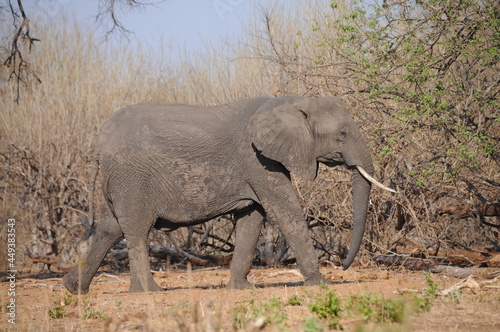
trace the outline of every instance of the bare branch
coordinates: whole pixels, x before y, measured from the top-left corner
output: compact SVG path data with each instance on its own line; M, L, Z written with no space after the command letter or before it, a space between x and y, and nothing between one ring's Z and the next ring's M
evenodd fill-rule
M154 5L160 1L154 2L132 0L99 0L99 12L96 17L96 21L105 26L105 40L107 40L110 36L116 32L128 38L128 35L133 34L133 32L127 29L122 23L119 18L119 14L131 11L132 10L142 10L149 5Z
M14 30L10 45L5 59L2 59L1 64L7 68L8 72L8 80L14 82L16 91L15 103L19 103L21 92L21 86L28 87L28 82L32 79L41 84L41 80L25 56L25 50L31 52L35 43L41 40L31 35L30 24L30 20L26 14L23 4L23 0L8 0L6 5L0 5L0 14L11 15ZM120 12L129 11L135 9L142 9L148 5L153 5L161 1L152 2L136 0L99 0L99 13L95 19L106 27L105 39L108 39L110 35L117 31L121 34L126 36L134 32L125 28L118 17Z
M1 63L9 69L9 81L14 80L16 87L16 103L19 103L21 83L27 86L27 79L31 76L40 83L41 81L34 71L30 68L30 64L24 59L22 51L21 52L22 46L27 46L29 51L31 51L34 43L40 40L30 35L30 27L28 18L23 7L22 0L17 0L17 10L12 2L13 1L8 1L9 10L13 18L13 24L16 31L12 39L9 56Z

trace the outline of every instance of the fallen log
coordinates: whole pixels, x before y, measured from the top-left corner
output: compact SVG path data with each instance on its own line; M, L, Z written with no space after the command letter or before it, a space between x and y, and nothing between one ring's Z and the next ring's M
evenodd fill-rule
M34 256L30 254L28 256L31 262L34 263L43 263L47 265L49 271L51 271L51 267L57 268L56 269L61 272L65 272L68 271L74 267L72 265L68 265L64 262L63 262L61 258L56 256Z
M441 295L446 296L454 291L459 290L463 288L470 288L473 293L477 294L482 287L488 288L492 287L493 289L499 287L491 284L496 283L500 281L498 276L490 280L477 282L471 277L473 276L469 276L452 286L446 289L438 292Z
M447 214L454 218L461 219L479 216L482 223L491 227L500 228L500 224L493 224L489 222L483 221L484 217L500 217L500 202L493 202L495 203L480 204L476 204L473 208L465 206L450 206L442 208L439 212L440 215Z
M180 249L154 245L150 245L149 256L166 260L169 256L171 261L188 262L195 266L205 267L214 266L226 266L230 264L232 258L232 254L226 255L200 255L186 252ZM125 248L118 251L114 252L108 254L108 258L112 258L116 263L116 265L120 265L120 262L128 259L128 248Z
M425 270L429 270L435 264L431 261L425 259L413 258L407 255L389 254L391 255L380 255L373 258L373 260L377 263L383 264L389 266L402 266L410 270L416 271Z
M229 265L232 258L232 254L226 255L202 255L189 253L177 248L173 248L150 245L150 257L155 257L165 259L169 256L181 260L185 260L191 262L193 265L206 267L207 266L222 266Z
M392 254L390 255L380 255L373 258L376 263L382 264L393 267L394 266L402 266L409 270L416 271L428 271L432 273L442 273L448 276L460 278L465 278L472 275L488 279L494 278L500 275L500 269L496 268L487 268L469 267L465 268L461 267L438 264L434 263L433 261L428 259L414 258L407 255L400 255Z
M460 278L465 278L470 276L474 276L479 277L485 279L491 279L500 276L500 269L491 268L483 267L480 268L476 267L470 267L466 268L450 266L442 265L436 265L431 267L429 271L433 273L442 273L448 276Z
M149 256L165 260L169 257L172 262L189 262L194 266L204 267L221 266L228 266L230 263L232 258L232 254L224 255L204 255L189 253L180 249L158 246L154 245L150 245ZM61 257L53 256L34 256L30 254L28 256L32 263L43 263L47 265L49 271L53 268L60 272L66 272L73 268L73 265L69 265L62 261ZM107 253L105 263L120 266L124 266L128 264L128 248L124 248Z

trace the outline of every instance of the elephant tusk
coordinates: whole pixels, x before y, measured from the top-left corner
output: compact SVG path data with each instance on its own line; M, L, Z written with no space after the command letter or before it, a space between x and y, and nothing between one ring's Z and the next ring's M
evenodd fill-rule
M364 168L358 165L356 165L357 170L369 181L380 188L393 193L397 193L397 191L382 184L369 175Z

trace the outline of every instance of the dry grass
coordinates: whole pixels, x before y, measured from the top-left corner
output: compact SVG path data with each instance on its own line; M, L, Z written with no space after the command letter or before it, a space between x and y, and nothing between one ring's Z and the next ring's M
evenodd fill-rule
M226 282L229 277L228 269L207 271L170 271L167 276L156 279L162 286L167 287L167 292L136 294L127 292L129 279L127 274L110 275L103 274L93 283L89 295L71 296L56 278L42 280L28 278L18 281L17 310L16 326L12 326L4 320L0 321L1 331L55 331L106 331L129 330L152 331L241 331L244 325L247 330L276 331L305 331L305 323L313 317L327 331L326 324L335 316L320 320L311 310L309 306L332 291L339 299L343 310L339 319L346 331L394 330L399 331L467 331L479 326L481 331L497 331L500 323L495 315L500 307L498 281L489 288L484 287L473 293L469 288L435 299L430 297L427 308L431 311L420 313L412 310L410 301L404 309L405 314L398 323L378 322L374 310L363 315L346 307L354 299L368 299L376 297L388 300L425 298L429 284L422 273L373 269L351 269L347 271L326 267L321 272L340 284L327 287L272 287L273 283L297 281L301 278L291 274L289 269L253 269L250 274L255 282L270 286L248 290L231 290L217 287ZM438 290L446 289L459 280L433 276L433 282L438 284ZM0 286L1 314L6 316L7 286L3 282ZM265 318L266 326L262 329L251 329L261 316ZM377 302L369 303L364 304L373 307ZM297 300L291 305L291 298Z
M15 92L13 87L3 81L3 96L0 102L2 122L0 129L2 140L2 218L15 218L28 229L33 240L19 243L26 243L24 250L36 255L54 254L66 259L73 254L71 247L82 232L81 220L86 217L88 202L87 188L88 166L99 124L116 109L128 104L155 98L159 101L169 102L168 96L159 95L160 88L154 84L155 76L147 74L155 64L144 61L145 51L132 50L123 46L107 49L97 41L94 33L88 28L73 26L66 22L61 26L42 25L37 27L40 37L44 42L30 54L29 60L37 70L39 76L43 78L42 83L29 82L19 103L15 103L12 97ZM6 72L1 75L5 78Z
M292 94L314 96L340 95L345 100L368 140L374 156L378 179L397 188L402 194L395 196L374 190L367 233L361 255L367 260L375 253L397 251L410 247L420 252L436 251L456 246L483 251L499 248L499 231L484 226L473 218L458 220L439 215L440 208L452 205L465 205L472 207L479 202L491 202L500 197L498 156L485 154L478 139L467 139L434 124L434 115L425 113L418 119L408 120L408 113L399 113L415 103L410 101L366 92L370 85L367 80L360 56L328 44L344 36L334 23L352 11L353 6L342 6L324 13L330 2L303 1L295 8L270 7L266 10L256 9L255 20L248 25L248 32L237 45L226 44L218 49L210 47L203 53L178 63L170 63L168 54L151 57L152 51L146 48L133 49L122 44L112 46L100 43L92 29L67 23L36 25L37 35L42 41L29 55L29 59L43 83L27 82L19 103L15 103L15 88L7 82L7 70L0 68L0 123L1 151L0 188L2 195L0 219L15 218L20 221L20 238L24 238L22 251L36 255L57 255L69 263L75 259L74 244L85 230L81 223L88 216L88 166L99 124L113 111L125 105L141 102L177 102L204 105L213 105L254 96ZM348 244L351 213L350 174L346 170L324 168L315 182L295 180L309 220L312 224L324 260L339 261L338 255L344 255ZM493 105L474 110L480 133L487 133L498 145L498 112ZM403 79L403 66L393 72L388 69L375 77L378 84L402 84L406 92L414 87ZM490 82L498 72L498 65L482 70L481 82ZM178 236L179 245L193 240L183 229ZM230 231L226 225L215 229L225 239ZM455 68L452 77L458 79L460 68ZM189 243L189 248L200 248L199 243ZM446 121L455 119L451 111ZM474 162L478 167L471 167L466 162Z

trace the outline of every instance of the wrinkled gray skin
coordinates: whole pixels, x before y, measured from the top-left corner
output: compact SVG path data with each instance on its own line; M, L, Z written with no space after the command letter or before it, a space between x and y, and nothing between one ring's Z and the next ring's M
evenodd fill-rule
M314 98L286 96L276 98L262 97L215 107L202 107L182 105L137 105L126 107L116 112L102 125L95 156L101 170L104 195L108 208L107 216L97 222L94 239L87 257L64 277L64 284L71 293L88 293L90 283L110 247L125 236L129 250L131 283L130 292L163 291L153 280L150 270L148 252L148 234L152 226L174 228L198 224L232 211L237 219L235 248L228 288L246 288L252 285L246 281L264 217L277 225L294 253L306 285L316 285L326 281L320 273L318 261L299 200L290 180L290 172L306 180L316 178L319 161L329 166L344 164L353 168L353 188L354 220L351 247L343 268L348 268L358 251L364 232L371 184L352 166L359 165L373 175L373 166L368 147L342 101L336 97Z

